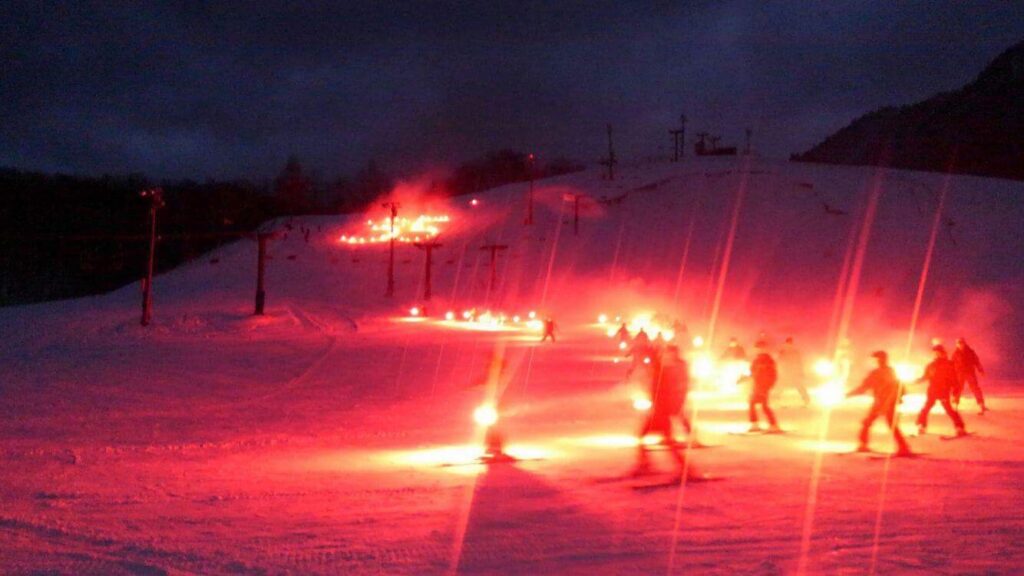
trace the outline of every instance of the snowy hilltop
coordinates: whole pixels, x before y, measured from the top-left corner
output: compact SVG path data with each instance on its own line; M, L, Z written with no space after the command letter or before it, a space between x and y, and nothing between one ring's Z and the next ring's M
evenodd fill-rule
M612 181L596 169L533 183L533 224L527 226L531 183L515 183L472 196L432 197L412 181L380 201L395 203L394 295L386 298L392 230L389 208L377 203L364 215L290 217L267 222L266 314L253 315L258 257L255 240L241 239L154 279L153 324L139 326L139 285L93 297L0 309L0 456L0 573L153 574L737 573L1010 572L1021 563L1021 400L1018 351L1024 344L1021 184L1013 181L876 168L777 162L741 156L622 166ZM887 350L909 389L898 410L905 424L924 401L925 385L916 383L936 341L950 346L961 335L969 340L987 369L981 381L992 412L979 416L968 394L960 405L969 436L955 437L952 421L936 411L928 434L907 439L919 459L889 459L891 439L878 424L871 444L883 454L851 454L869 398L842 398L872 368L872 351ZM721 482L636 484L624 476L635 462L645 398L639 378L649 359L636 355L632 372L615 332L623 323L677 343L690 363L694 430L707 449L686 451L686 466ZM773 404L783 435L749 435L745 364L731 368L721 354L731 337L750 351L758 341L774 356L789 336L799 345L814 394L808 405L785 388ZM515 463L478 465L487 428L498 424ZM554 321L556 342L540 342L545 320ZM655 467L670 464L654 451Z

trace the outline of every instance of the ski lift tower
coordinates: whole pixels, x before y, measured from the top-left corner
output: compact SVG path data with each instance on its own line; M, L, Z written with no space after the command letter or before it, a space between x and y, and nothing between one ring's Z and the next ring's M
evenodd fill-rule
M612 125L608 123L607 127L608 149L608 156L605 158L600 160L600 164L607 167L607 180L614 180L614 166L618 163L613 146L612 133Z

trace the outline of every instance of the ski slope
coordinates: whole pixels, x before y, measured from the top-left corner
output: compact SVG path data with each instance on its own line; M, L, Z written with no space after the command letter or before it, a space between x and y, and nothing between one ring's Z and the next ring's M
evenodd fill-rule
M1024 343L1021 301L1024 208L1021 183L971 177L722 158L624 167L614 182L592 170L537 183L535 225L524 226L526 183L444 201L422 198L415 182L397 188L400 214L443 213L450 216L433 259L432 300L424 303L424 253L407 243L397 247L395 297L386 299L387 246L348 246L339 240L385 214L299 218L266 223L282 235L270 243L266 316L251 316L256 272L256 242L239 241L156 279L154 325L140 328L138 285L98 297L0 309L0 455L0 573L146 574L743 573L1015 573L1024 562L1021 550L1024 405L1017 351ZM791 391L776 402L784 436L735 436L747 426L744 392L703 389L693 395L699 439L714 448L689 451L690 467L726 479L637 492L621 477L634 465L640 414L630 406L634 388L598 315L676 319L716 354L733 335L749 348L762 331L773 344L794 335L809 364L849 338L855 381L869 368L868 354L879 347L920 367L934 338L968 337L989 371L982 381L993 412L978 417L969 394L961 405L971 437L945 443L952 424L934 411L929 435L909 440L922 459L890 460L850 454L868 399L859 397L832 407L803 407ZM483 436L470 415L487 400L497 403L510 452L525 459L515 464L472 466ZM521 323L496 326L443 319L469 312L556 318L559 342L538 344L539 333ZM490 287L489 253L479 247L492 242L509 246L497 255L496 286ZM872 436L875 449L890 451L880 422ZM582 194L578 235L574 234L573 194ZM506 369L487 377L496 357L506 359ZM408 310L425 305L430 318L412 317ZM668 456L655 453L655 464L668 471ZM925 263L929 273L914 313ZM913 413L915 397L900 410Z

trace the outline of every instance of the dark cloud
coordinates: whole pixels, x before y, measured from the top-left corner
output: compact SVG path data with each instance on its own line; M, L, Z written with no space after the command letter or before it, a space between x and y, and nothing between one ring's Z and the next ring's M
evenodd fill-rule
M372 157L397 170L456 161L502 146L592 160L601 154L604 123L614 122L623 156L642 156L667 150L670 140L665 131L682 110L691 118L690 128L714 131L739 144L745 126L755 129L755 143L765 154L779 156L810 146L860 113L883 105L907 103L966 83L999 51L1024 38L1024 12L1012 3L956 2L765 3L761 2L583 2L322 2L209 3L15 2L0 5L0 164L87 173L141 171L157 176L224 177L273 174L291 152L328 176L352 171Z

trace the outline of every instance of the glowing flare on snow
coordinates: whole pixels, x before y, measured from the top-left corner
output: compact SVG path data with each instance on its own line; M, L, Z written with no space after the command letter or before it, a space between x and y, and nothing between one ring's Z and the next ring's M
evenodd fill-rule
M699 348L703 347L704 343L704 339L700 336L695 336L697 337L694 337L692 342L694 347Z
M898 380L905 383L914 381L921 372L919 368L913 364L908 362L897 362L893 367Z
M479 200L475 198L470 201L470 205L475 207L479 205Z
M531 319L531 320L536 318L536 312L534 311L530 311L528 314L528 318Z
M830 360L822 358L817 360L814 364L813 367L814 372L820 377L825 378L832 378L836 373L836 366L834 362Z
M386 454L384 458L396 465L436 468L450 473L468 475L474 475L484 470L485 466L481 460L485 455L485 448L480 445L455 445L435 447L403 452L394 452ZM535 446L511 445L504 448L505 453L517 459L539 459L551 457L554 453L550 450Z
M902 414L918 414L921 410L926 400L926 395L922 393L908 393L903 396L903 402L898 404L898 412Z
M708 354L701 354L693 358L692 367L692 372L695 377L701 379L708 379L712 378L715 372L715 367L713 359Z
M495 424L498 419L498 414L493 405L485 404L476 408L473 413L473 420L479 425L485 427L489 427Z
M652 403L650 399L644 395L640 394L635 394L632 400L632 404L635 410L640 411L647 411L651 409Z
M833 407L838 405L845 399L846 393L841 382L837 381L829 381L816 388L813 393L819 404L825 407Z
M606 314L600 314L598 317L598 323L603 325L607 323L608 318Z
M453 321L455 318L455 313L452 311L447 311L445 315L445 319L449 321Z
M740 380L750 376L750 371L749 366L746 362L740 361L728 361L719 369L719 387L722 392L732 392L736 391Z
M626 342L624 341L622 342L620 342L618 346L620 350L626 350L628 346Z
M421 315L421 309L418 307L412 307L409 311L410 316L417 317Z
M663 439L660 435L645 435L639 442L646 446L651 446L659 444Z

